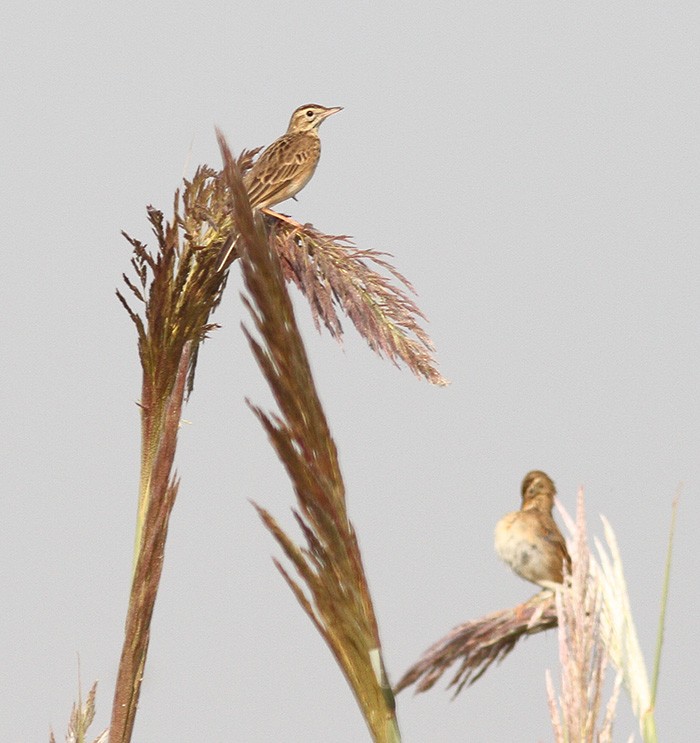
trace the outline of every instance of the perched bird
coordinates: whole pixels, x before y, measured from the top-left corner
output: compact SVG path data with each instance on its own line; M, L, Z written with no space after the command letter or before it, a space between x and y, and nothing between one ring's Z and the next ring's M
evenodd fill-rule
M342 110L342 107L327 108L317 104L307 104L296 109L291 117L287 132L266 148L243 178L252 209L264 209L275 205L295 196L302 190L312 177L319 162L321 146L318 131L320 124L328 117ZM228 241L222 250L218 264L220 269L225 266L235 246L235 240Z
M564 562L571 569L571 560L563 537L552 516L552 510L556 491L553 481L543 471L531 471L524 478L521 489L522 499L521 509L506 515L498 523L495 530L495 548L500 557L522 578L544 587L563 583L563 568Z

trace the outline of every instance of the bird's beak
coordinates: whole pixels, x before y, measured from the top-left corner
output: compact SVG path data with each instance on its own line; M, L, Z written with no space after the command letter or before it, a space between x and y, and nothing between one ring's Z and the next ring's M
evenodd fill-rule
M322 116L322 120L334 114L343 110L343 108L341 107L335 107L327 109L323 112Z

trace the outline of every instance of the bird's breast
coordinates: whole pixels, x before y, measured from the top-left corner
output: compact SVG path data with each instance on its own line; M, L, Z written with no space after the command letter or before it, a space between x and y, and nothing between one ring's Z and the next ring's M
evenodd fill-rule
M508 514L499 521L496 527L494 545L497 553L521 578L541 585L542 581L557 582L557 560L551 545L539 533L537 520L531 513L519 511ZM558 568L559 577L558 582L561 582L561 564Z

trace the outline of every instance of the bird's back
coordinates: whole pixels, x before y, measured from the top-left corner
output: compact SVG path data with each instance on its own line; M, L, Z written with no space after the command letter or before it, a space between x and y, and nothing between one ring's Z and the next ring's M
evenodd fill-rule
M252 207L262 208L273 206L293 196L306 185L314 173L320 157L320 138L315 130L285 134L266 149L245 176L244 181Z

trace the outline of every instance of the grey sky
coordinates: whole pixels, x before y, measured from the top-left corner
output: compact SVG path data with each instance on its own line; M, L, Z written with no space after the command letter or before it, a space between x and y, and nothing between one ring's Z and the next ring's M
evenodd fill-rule
M387 3L259 2L246 6L206 2L6 4L0 14L0 214L4 231L0 451L4 506L1 524L0 741L46 741L49 724L62 736L76 688L76 653L81 657L83 687L98 678L98 725L107 723L125 616L137 491L139 374L134 329L113 295L130 260L120 229L150 241L144 206L150 202L169 213L179 179L202 161L219 166L213 127L222 126L234 150L266 144L282 133L294 107L310 101L346 109L322 126L322 161L309 187L281 209L330 233L352 233L360 246L386 250L417 289L449 388L435 389L375 357L347 323L344 349L315 332L303 301L295 302L319 389L339 449L349 500L377 608L389 672L395 680L426 647L461 621L525 600L534 590L499 563L491 544L497 518L517 506L520 479L532 467L547 470L570 510L579 484L585 486L590 529L601 534L597 513L605 513L618 533L643 651L651 665L671 501L680 481L683 487L657 715L660 739L679 743L697 728L699 577L694 531L699 527L700 149L700 12L697 3ZM243 398L270 399L241 335L240 281L235 268L226 300L214 319L223 325L204 346L176 462L183 482L172 521L135 741L359 741L367 738L363 721L335 663L270 562L277 549L247 501L253 498L287 523L292 489ZM405 741L551 741L544 687L544 670L557 667L555 632L530 639L453 703L442 684L424 696L400 695L399 720ZM635 728L623 696L617 733L621 741Z

